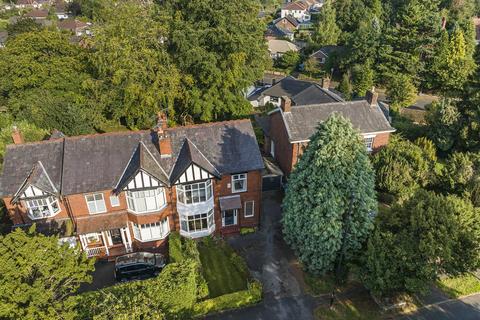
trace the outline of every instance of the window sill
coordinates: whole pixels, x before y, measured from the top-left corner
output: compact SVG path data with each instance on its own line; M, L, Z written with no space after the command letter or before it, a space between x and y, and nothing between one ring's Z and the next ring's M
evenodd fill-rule
M167 238L170 233L169 231L167 234L159 238L157 238L146 240L141 240L137 238L134 237L135 240L143 243L151 242L156 241L163 240Z
M28 218L31 220L39 220L52 218L59 214L60 212L60 211L54 214L49 215L41 217L34 217L29 214L27 214Z
M169 205L165 204L164 206L158 209L152 210L153 211L140 212L136 212L130 209L127 209L128 212L137 215L146 215L156 213L158 213L164 210ZM153 239L152 241L154 241Z

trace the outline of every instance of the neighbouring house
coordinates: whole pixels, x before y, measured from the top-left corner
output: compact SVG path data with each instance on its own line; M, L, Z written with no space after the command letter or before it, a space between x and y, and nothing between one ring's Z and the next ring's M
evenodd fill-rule
M35 9L33 10L28 12L23 16L36 20L34 21L40 22L47 19L49 12L48 10L44 9Z
M75 36L80 37L86 35L90 35L92 34L91 29L91 23L85 22L75 19L68 19L60 21L57 24L58 29L65 31L72 32Z
M311 16L309 11L310 7L310 5L305 1L297 1L293 2L290 2L283 5L281 9L281 18L288 17L286 16L291 16L296 19L301 23L305 22L309 22L311 20Z
M289 15L284 17L281 17L273 21L269 28L267 35L268 36L280 38L287 38L293 42L295 33L298 29L300 23L293 17Z
M330 56L336 53L339 53L342 49L343 48L339 46L329 45L330 46L325 46L321 48L315 52L310 55L310 57L312 57L316 60L319 65L323 66L327 61Z
M44 6L47 6L51 4L51 1L49 0L17 0L15 4L15 8L19 9L32 8L40 8Z
M260 122L265 135L264 151L272 156L287 176L291 173L315 131L319 123L325 120L333 113L338 113L349 119L355 128L359 130L364 139L366 148L370 152L375 152L387 144L391 133L395 131L388 121L381 104L378 100L378 94L369 90L366 100L350 101L343 101L311 104L293 105L292 100L286 96L281 99L281 106L267 114L267 118Z
M296 79L289 75L270 87L261 88L264 90L258 90L247 98L254 107L263 106L270 103L277 107L281 106L282 97L288 97L294 105L299 105L325 103L343 101L343 99L329 88L331 82L325 78L321 85L315 82L305 81Z
M473 20L476 33L476 41L477 45L480 44L480 17L475 17Z
M67 3L63 1L56 1L54 8L55 8L55 13L58 19L61 20L68 19L69 17L68 11L67 8Z
M292 51L297 52L301 49L298 46L286 40L270 39L268 41L268 50L272 59L276 59L282 56L287 52Z
M252 125L249 120L241 120L168 128L165 116L161 115L157 126L151 130L112 133L67 137L56 131L49 140L24 144L20 131L14 129L12 136L15 143L6 147L3 170L0 180L0 197L4 200L8 214L15 227L27 227L36 222L37 229L52 231L62 234L70 226L74 237L88 256L110 257L133 251L164 251L169 233L177 229L183 237L198 238L214 234L223 235L240 233L240 227L258 227L261 211L262 170L264 166Z
M8 32L6 31L0 31L0 48L4 48L5 47L8 36Z

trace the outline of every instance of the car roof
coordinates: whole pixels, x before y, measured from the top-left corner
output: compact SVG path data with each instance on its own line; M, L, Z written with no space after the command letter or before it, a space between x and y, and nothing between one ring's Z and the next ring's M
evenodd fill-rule
M153 258L155 255L153 253L143 252L135 252L137 253L132 253L120 256L116 258L115 262L116 266L120 266L133 264L141 262L146 262L146 259Z

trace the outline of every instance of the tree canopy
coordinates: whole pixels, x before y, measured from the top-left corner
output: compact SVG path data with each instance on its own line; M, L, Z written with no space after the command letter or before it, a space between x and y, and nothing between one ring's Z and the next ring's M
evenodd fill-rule
M374 187L374 175L365 146L358 132L354 130L350 122L341 116L333 114L329 119L319 125L317 132L313 135L307 148L290 176L283 205L283 230L286 241L293 249L308 271L319 274L333 270L343 250L347 261L355 257L373 227L372 218L377 209Z

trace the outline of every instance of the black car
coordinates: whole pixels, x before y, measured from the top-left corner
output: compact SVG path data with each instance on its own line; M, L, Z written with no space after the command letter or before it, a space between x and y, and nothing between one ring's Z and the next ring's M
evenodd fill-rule
M137 279L143 279L155 276L166 266L165 258L162 254L143 252L136 252L117 257L115 261L115 279L118 281L123 281Z

